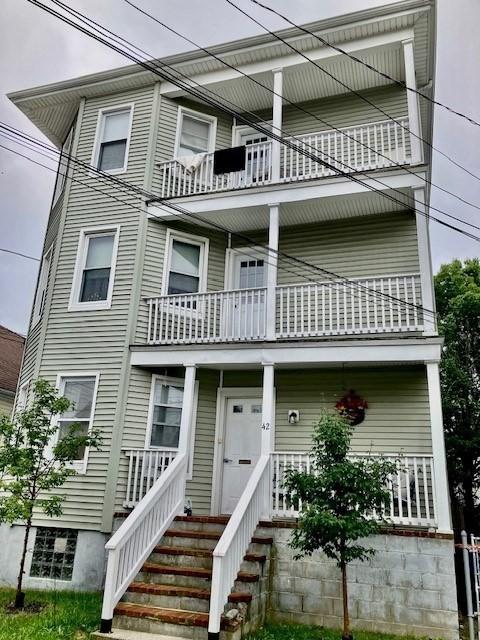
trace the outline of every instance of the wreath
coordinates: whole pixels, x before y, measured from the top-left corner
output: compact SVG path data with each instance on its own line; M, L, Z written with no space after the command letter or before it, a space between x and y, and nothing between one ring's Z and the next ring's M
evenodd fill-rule
M335 406L340 415L343 417L353 426L360 424L365 418L365 411L368 407L368 403L358 395L356 394L354 390L351 390L337 402Z

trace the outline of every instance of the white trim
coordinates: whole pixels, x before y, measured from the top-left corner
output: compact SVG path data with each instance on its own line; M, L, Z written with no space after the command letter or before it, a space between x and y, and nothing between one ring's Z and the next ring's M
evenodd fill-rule
M45 302L51 266L52 264L52 254L54 243L53 241L47 250L43 255L39 275L38 283L33 307L32 322L32 328L36 326L40 320L43 314L43 310L45 306ZM46 269L46 264L48 261L48 266Z
M17 397L16 401L15 412L24 410L27 406L28 402L29 386L30 388L31 379L29 378L18 387ZM21 402L22 398L22 394L24 394L23 402Z
M64 382L62 387L62 383L65 379L72 378L94 378L95 380L94 389L92 399L92 409L89 421L87 434L91 433L94 421L96 408L96 404L100 373L87 371L85 372L76 371L74 372L58 372L56 380L56 388L59 394L62 395L64 390ZM90 447L86 446L85 449L84 457L82 461L73 461L70 466L80 475L86 474ZM58 431L58 420L61 419L60 416L55 416L53 420L57 427L57 431L53 438L50 446L52 447L56 445L58 441L59 429ZM49 448L47 444L47 453Z
M217 389L216 412L212 482L211 504L210 515L218 515L220 511L222 493L224 448L226 421L226 412L227 400L233 398L245 397L252 398L262 398L263 394L263 387L220 387Z
M210 125L209 132L207 153L214 152L215 148L217 125L217 117L190 109L182 106L178 106L175 141L174 150L174 159L180 157L178 152L179 150L183 120L184 115L188 116L201 121L206 122Z
M91 166L98 169L99 156L100 154L100 148L103 136L105 121L105 116L117 112L130 110L130 114L123 167L109 170L101 170L112 175L124 173L128 170L128 164L129 150L131 137L133 118L134 108L135 104L133 102L99 109L98 113L95 137L92 153Z
M247 246L249 247L226 248L225 253L224 291L238 289L235 283L235 273L236 259L244 254L248 257L258 259L264 260L265 267L268 269L268 261L269 257L268 252L268 246L263 249Z
M162 451L167 450L172 451L179 448L155 446L150 443L151 438L153 418L153 404L156 382L158 380L173 385L180 386L184 389L185 382L184 378L177 378L159 374L152 374L151 387L149 399L149 406L147 420L147 425L145 439L145 449ZM195 443L195 437L197 413L199 389L199 382L197 379L195 386L191 432L190 450L187 468L187 480L191 480L193 476L194 453Z
M80 230L76 260L68 309L68 311L91 310L98 310L109 309L111 306L117 259L118 248L120 233L120 225L102 225L94 227L83 228ZM90 236L108 234L109 232L114 235L114 242L113 242L109 282L107 296L106 300L89 302L80 302L79 300L82 277L87 255L88 244L87 239Z
M185 232L167 228L165 243L164 263L163 268L162 278L161 295L168 295L168 283L172 254L173 240L177 240L181 242L189 243L200 247L199 266L199 288L198 293L206 292L208 269L209 243L209 239L205 237L189 234Z
M53 208L61 195L63 193L70 166L70 155L72 147L74 130L76 118L75 118L62 144L61 152L58 165L51 208ZM67 157L64 166L64 172L61 172L62 162L64 159L64 153Z
M242 144L241 138L245 135L250 135L263 136L264 134L260 132L256 129L248 125L232 125L232 146L237 146ZM262 121L262 126L267 129L272 127L272 120Z

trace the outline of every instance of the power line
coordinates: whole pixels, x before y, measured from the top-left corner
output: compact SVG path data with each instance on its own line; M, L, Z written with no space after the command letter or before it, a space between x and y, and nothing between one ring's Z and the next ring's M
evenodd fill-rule
M310 35L326 46L346 56L355 62L364 66L382 77L407 90L417 95L435 105L443 108L455 115L460 117L477 126L480 126L480 122L476 121L473 117L467 115L453 108L448 105L426 95L422 92L412 87L407 86L405 82L393 77L358 57L346 51L337 45L333 44L326 39L300 25L298 25L283 14L277 10L257 0L250 0L251 2L276 15L281 18L292 26L298 29L304 33Z
M196 222L200 221L206 225L225 232L241 239L266 252L268 256L272 254L283 257L315 272L319 272L325 277L334 279L334 283L322 282L315 283L331 287L341 281L349 287L353 296L355 289L373 294L375 298L385 298L409 308L419 309L425 313L435 315L434 311L413 303L408 302L386 293L370 288L318 266L285 253L262 245L244 234L236 232L210 220L204 218L172 203L165 201L163 205L181 213L183 216L171 214L183 221L185 216L193 218ZM118 178L105 173L78 160L73 156L69 157L76 163L80 163L82 170L94 172L102 177L121 185L122 189L131 188L138 194L144 191ZM145 210L123 201L113 195L100 192L104 195L111 197L126 205L145 213ZM293 271L284 265L278 264L278 268L289 272L298 277L299 273ZM99 191L93 187L76 179L70 178L74 181ZM35 163L44 166L22 154L18 154ZM303 271L300 277L305 277ZM19 153L12 150L6 148L14 153ZM44 167L52 171L50 167ZM160 216L153 216L160 219Z
M389 119L395 121L391 115L361 93L348 85L308 56L276 33L270 30L258 20L246 11L234 3L233 0L224 0L226 2L252 21L273 37L288 47L317 68L323 73L368 104ZM403 129L425 144L431 149L447 159L450 162L474 178L480 181L480 177L462 165L430 142L419 135L413 132L407 127L398 123Z
M9 249L1 247L0 246L0 251L10 254L11 254L28 259L34 261L40 261L40 258L39 258L23 253Z
M190 85L186 85L179 79L171 76L165 67L173 69L170 65L158 61L152 69L152 63L140 60L132 54L125 51L115 44L109 42L37 0L26 0L29 2L54 16L85 34L128 58L158 76L171 82L182 89L210 105L221 110L269 137L324 166L338 175L343 176L369 190L378 194L397 204L405 205L405 203L361 180L356 176L343 172L336 166L294 144L290 141L262 126L257 122L252 122L244 114L230 108L204 95ZM479 239L473 235L429 214L428 218L475 240ZM430 205L430 210L434 210L456 221L469 226L476 226L464 220ZM402 192L388 185L377 178L371 177L370 179L383 186L398 193L404 198L405 196ZM71 9L59 0L50 0L55 4L66 8L72 14L84 16L79 12ZM87 17L82 17L82 22L92 22L116 37L114 33ZM355 172L357 170L332 157L333 160ZM180 74L192 82L200 85L184 74ZM153 196L152 200L158 201L162 199ZM303 141L297 139L301 145L305 146ZM322 152L325 157L331 157ZM124 42L128 41L120 37ZM161 65L161 71L157 68Z
M122 0L127 4L134 9L152 20L167 30L205 53L228 68L235 71L250 81L273 95L281 98L287 103L297 110L313 118L319 122L377 155L387 160L395 166L400 167L404 170L412 175L418 176L423 182L455 198L463 203L480 211L480 205L471 202L441 186L432 182L430 179L420 176L417 173L406 166L394 161L388 156L374 148L338 127L328 122L313 112L300 105L287 97L276 92L275 90L244 72L237 67L227 62L210 50L202 46L135 4L130 0ZM311 145L306 145L312 148L315 148ZM282 131L288 135L288 132ZM473 225L476 228L480 228Z

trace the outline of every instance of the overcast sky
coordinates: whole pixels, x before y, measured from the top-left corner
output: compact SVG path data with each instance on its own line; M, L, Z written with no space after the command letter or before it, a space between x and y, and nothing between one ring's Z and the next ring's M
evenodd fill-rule
M2 17L0 27L0 119L39 137L39 131L4 97L7 92L53 82L126 64L124 58L67 26L23 0L1 0ZM480 39L477 34L480 21L480 0L439 0L436 98L480 120ZM40 257L54 182L54 174L0 148L0 246ZM175 28L205 46L260 33L261 29L221 0L192 0L182 3L177 0L136 0L138 4ZM156 56L164 56L192 48L139 14L120 0L66 0L73 6ZM0 324L23 333L27 330L39 263L0 252ZM438 108L435 123L435 145L480 176L480 129ZM307 22L382 4L388 4L387 0L285 0L269 0L270 4L298 23ZM432 223L431 231L434 268L452 259L478 256L480 244ZM433 181L473 202L480 203L480 182L466 174L438 155L434 162ZM472 222L480 220L479 211L437 191L432 191L432 205ZM284 22L258 9L248 0L237 1L271 29L285 28ZM0 144L13 145L0 139Z

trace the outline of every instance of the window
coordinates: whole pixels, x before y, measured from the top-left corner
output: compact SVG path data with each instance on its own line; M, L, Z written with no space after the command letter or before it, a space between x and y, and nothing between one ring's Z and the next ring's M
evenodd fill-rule
M33 313L33 325L35 326L39 321L42 315L45 301L52 255L52 245L44 255L42 260L36 294L34 302Z
M71 433L73 425L75 425L75 435L87 435L92 425L98 380L98 374L79 375L74 374L60 376L58 386L60 395L64 396L70 400L71 404L70 408L57 419L57 442ZM77 452L73 465L75 469L85 473L88 450L84 447L80 447Z
M119 227L111 228L100 228L81 231L69 310L90 309L105 309L111 306L116 258L118 245Z
M74 126L72 126L62 146L54 192L52 207L53 207L62 193L64 188L69 166L69 158L72 147Z
M214 147L216 131L216 118L192 111L180 107L178 115L176 147L175 157L194 155L200 153L207 153L213 151Z
M99 116L96 139L92 164L102 171L114 173L120 173L126 171L128 162L128 151L133 113L133 105L127 105L113 109L101 110Z
M16 407L17 411L22 411L26 408L27 404L29 387L30 381L26 381L19 386L17 398L17 403Z
M150 406L149 426L146 439L146 448L151 448L165 450L177 450L179 443L184 387L184 379L162 377L154 375L152 379L152 386ZM195 436L196 408L198 393L198 386L196 383L191 435L191 443L188 470L186 470L190 479L193 463L193 445Z
M167 230L167 246L164 279L164 293L168 295L197 293L205 289L206 279L206 266L208 250L208 239L194 237Z
M62 529L42 527L37 527L30 571L30 577L49 578L64 580L71 580L72 578L78 531L69 529Z

